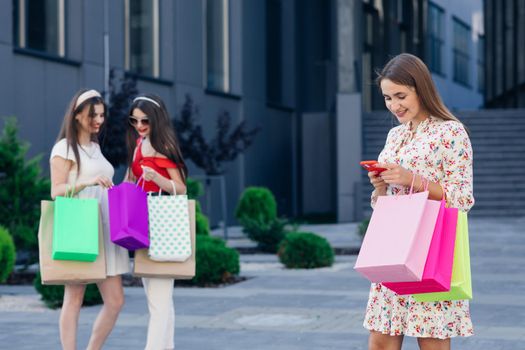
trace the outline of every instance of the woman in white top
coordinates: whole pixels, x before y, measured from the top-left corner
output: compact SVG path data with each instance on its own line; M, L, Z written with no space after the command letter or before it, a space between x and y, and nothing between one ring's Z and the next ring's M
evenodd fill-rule
M97 198L100 204L106 262L107 279L97 284L104 302L103 306L93 326L92 332L87 349L101 349L106 339L113 328L124 301L121 274L129 272L129 259L127 250L112 243L109 236L109 229L107 195L107 189L113 185L112 179L114 174L114 169L101 152L100 147L96 141L96 136L106 117L106 107L100 94L94 90L81 90L73 98L66 112L58 139L52 150L50 158L52 187L51 188L51 197L63 196L68 192L72 191L80 198ZM86 286L82 284L66 284L63 303L59 323L61 341L63 349L76 349L77 324Z

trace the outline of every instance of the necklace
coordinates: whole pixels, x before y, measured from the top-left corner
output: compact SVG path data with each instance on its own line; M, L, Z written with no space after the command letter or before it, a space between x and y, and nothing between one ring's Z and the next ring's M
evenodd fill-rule
M93 159L95 156L97 149L95 146L95 145L92 141L88 147L87 145L87 149L83 146L79 144L79 145L82 150L88 157L88 158Z

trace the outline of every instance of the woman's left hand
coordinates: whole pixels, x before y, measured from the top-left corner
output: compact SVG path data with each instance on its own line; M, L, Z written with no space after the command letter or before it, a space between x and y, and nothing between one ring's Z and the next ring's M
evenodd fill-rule
M158 173L153 169L149 167L143 166L142 165L143 173L143 179L146 181L155 181L155 180L157 177Z
M381 178L388 184L400 185L405 186L410 186L412 182L413 174L412 172L408 170L397 164L387 163L383 163L376 166L388 169L380 174Z

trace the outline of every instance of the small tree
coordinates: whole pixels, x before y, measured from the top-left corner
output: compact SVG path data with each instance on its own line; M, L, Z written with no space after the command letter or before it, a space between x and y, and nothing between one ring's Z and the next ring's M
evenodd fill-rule
M126 132L129 114L129 110L132 98L138 94L136 77L132 76L126 76L122 78L116 77L114 68L110 70L110 82L109 86L110 90L108 117L105 125L99 135L99 140L103 154L113 166L125 165L127 161L126 136Z
M40 164L41 156L26 160L29 144L18 139L18 129L15 117L11 117L6 120L0 140L0 175L0 224L6 227L12 235L17 249L26 249L36 254L38 249L37 240L37 235L40 212L40 201L50 197L50 183L49 179L42 177Z
M196 121L196 117L199 113L190 96L186 94L186 99L180 114L180 118L173 119L173 124L178 135L182 153L185 158L191 159L196 166L204 170L207 175L219 175L224 173L223 162L232 161L252 144L255 136L261 129L258 127L248 130L245 120L241 122L230 132L232 126L230 114L225 111L219 114L216 126L216 136L209 142L204 138L202 127Z
M7 230L4 227L0 226L0 283L5 282L10 275L13 270L16 258L16 253L14 244L11 236Z

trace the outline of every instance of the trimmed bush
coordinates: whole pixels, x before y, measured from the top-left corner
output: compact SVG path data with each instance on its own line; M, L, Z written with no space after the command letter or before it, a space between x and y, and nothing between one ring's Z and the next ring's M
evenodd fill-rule
M285 235L285 231L286 221L277 218L277 206L275 198L269 189L261 187L249 187L242 194L236 210L236 217L243 227L243 232L252 240L258 243L259 249L267 252L276 253L278 245Z
M200 212L196 212L195 221L196 219L196 234L200 236L202 235L206 236L210 234L209 222L208 218L203 214Z
M258 243L258 246L263 252L276 253L279 244L286 234L285 230L286 222L283 220L277 218L267 223L262 222L245 218L243 230L250 239Z
M196 252L196 274L192 282L199 285L205 285L222 283L226 282L233 276L238 274L240 270L239 253L235 250L226 246L225 242L220 238L201 235L197 237L196 243L197 247Z
M334 259L334 253L332 248L329 243L325 238L313 233L295 232L287 234L280 244L279 246L278 255L281 262L288 268L306 268L306 269L332 266Z
M204 191L203 186L201 182L193 179L191 178L187 178L186 182L187 194L189 199L196 199L201 196L203 195Z
M277 218L277 206L275 198L271 191L269 189L262 187L247 187L242 194L239 202L237 206L235 216L244 227L245 220L254 220L266 224L273 221Z
M55 309L61 307L62 305L64 294L64 285L42 285L41 280L41 276L38 272L33 283L34 287L41 296L42 301L50 308ZM85 292L84 297L83 306L97 305L102 303L103 301L97 286L94 284L88 284Z
M209 220L206 215L202 214L202 209L200 203L197 199L199 197L204 193L202 183L194 179L188 178L186 183L188 196L189 199L195 199L196 203L195 215L196 227L196 235L209 235L210 231L209 224Z
M0 283L5 282L12 272L14 267L16 256L16 252L14 243L12 238L8 230L4 227L0 225Z

